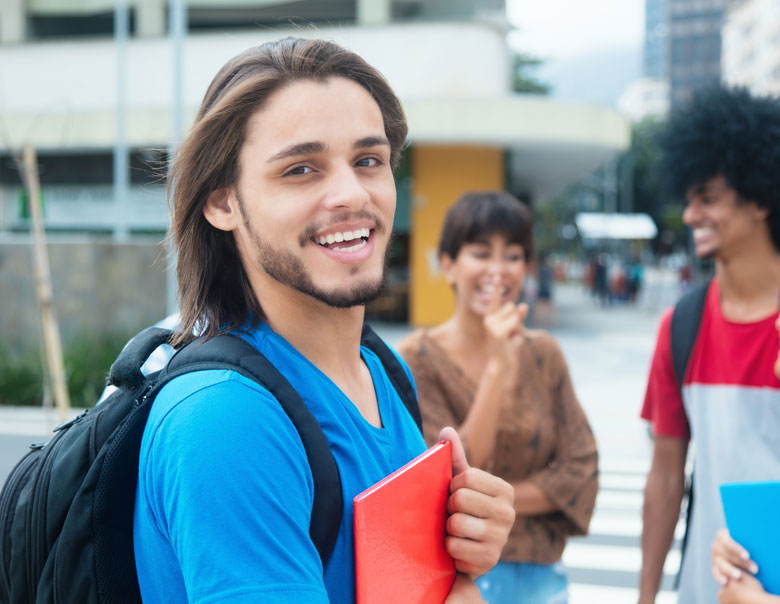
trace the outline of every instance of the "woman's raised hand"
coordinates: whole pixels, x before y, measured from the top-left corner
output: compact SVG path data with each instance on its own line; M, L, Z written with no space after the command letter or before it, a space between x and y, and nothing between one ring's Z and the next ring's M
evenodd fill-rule
M510 301L501 305L501 298L502 288L500 275L496 274L492 280L493 289L488 311L484 319L484 323L489 339L488 349L490 360L499 363L503 369L507 369L518 360L518 351L523 341L525 329L524 323L530 310L526 303L516 304Z

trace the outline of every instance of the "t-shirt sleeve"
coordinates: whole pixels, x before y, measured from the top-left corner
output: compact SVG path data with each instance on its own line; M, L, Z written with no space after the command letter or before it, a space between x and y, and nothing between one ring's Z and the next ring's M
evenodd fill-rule
M149 441L142 452L140 477L158 529L168 540L177 559L190 602L242 604L261 601L265 603L309 602L319 604L328 602L321 562L308 533L313 496L313 481L303 446L292 423L270 393L237 374L232 377L200 388L171 407L144 438ZM155 404L166 394L164 388Z
M690 430L680 391L677 384L671 356L671 320L673 308L670 308L663 314L658 332L656 346L651 363L645 396L640 417L651 422L656 435L680 438L686 440L690 438Z

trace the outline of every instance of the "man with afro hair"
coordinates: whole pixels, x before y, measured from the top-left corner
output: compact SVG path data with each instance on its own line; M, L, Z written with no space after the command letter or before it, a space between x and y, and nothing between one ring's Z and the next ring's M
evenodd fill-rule
M707 289L698 333L679 388L671 356L671 308L664 314L660 326L641 415L653 425L654 451L644 495L640 604L654 603L680 512L689 440L695 440L694 497L679 583L679 603L715 603L719 586L711 574L710 550L717 531L725 526L718 488L723 482L777 479L780 474L780 382L771 369L779 347L775 327L780 289L780 100L773 98L752 96L746 89L718 87L699 92L689 105L672 115L661 137L661 175L673 193L686 199L682 220L692 231L696 256L715 260L715 274Z

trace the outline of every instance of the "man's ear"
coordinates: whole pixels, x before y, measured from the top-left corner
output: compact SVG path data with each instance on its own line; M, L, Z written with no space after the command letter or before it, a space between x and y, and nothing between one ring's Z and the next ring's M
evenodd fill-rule
M209 223L216 228L225 231L233 231L240 225L242 218L238 206L234 190L232 187L224 187L211 192L202 210L204 216Z
M754 202L751 202L753 206L753 210L754 216L756 216L758 220L767 221L770 211L768 208L761 206Z

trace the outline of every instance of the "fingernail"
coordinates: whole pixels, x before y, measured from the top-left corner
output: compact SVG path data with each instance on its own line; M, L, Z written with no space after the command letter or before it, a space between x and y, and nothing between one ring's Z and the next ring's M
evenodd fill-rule
M746 550L742 550L740 553L741 557L746 560L750 559L749 558L749 554Z
M752 562L751 563L749 566L749 569L751 573L756 574L758 571L758 567L756 563Z
M734 570L731 574L734 579L739 579L741 575L740 571L738 570Z

